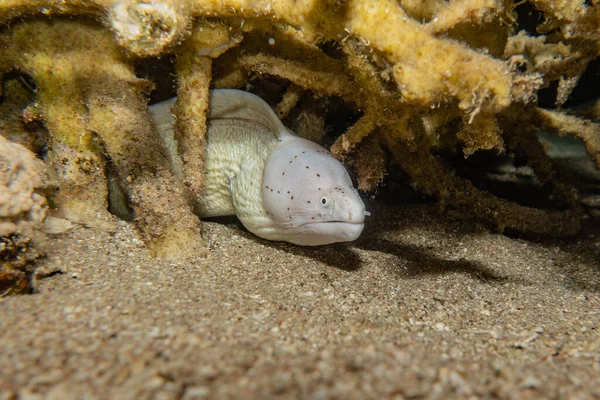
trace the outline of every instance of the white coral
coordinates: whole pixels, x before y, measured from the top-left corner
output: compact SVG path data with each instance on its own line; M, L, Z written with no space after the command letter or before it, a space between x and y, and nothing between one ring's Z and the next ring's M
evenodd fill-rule
M21 145L11 142L0 135L0 236L21 232L28 227L41 222L45 218L47 206L45 198L35 191L45 186L46 182L45 166L43 162L36 158L34 154Z

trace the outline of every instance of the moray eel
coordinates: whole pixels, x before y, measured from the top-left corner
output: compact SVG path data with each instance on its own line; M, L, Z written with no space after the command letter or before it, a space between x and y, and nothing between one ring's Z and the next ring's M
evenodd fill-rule
M260 97L244 91L229 89L219 89L210 91L210 107L208 115L208 143L205 154L204 184L197 212L201 218L220 216L235 215L249 231L264 239L289 242L297 245L312 246L356 240L363 230L365 216L369 215L344 166L322 147L312 142L297 136L282 124L273 111ZM181 179L183 175L182 164L173 135L174 117L171 110L176 98L149 107L157 128L165 142L171 163L176 174Z

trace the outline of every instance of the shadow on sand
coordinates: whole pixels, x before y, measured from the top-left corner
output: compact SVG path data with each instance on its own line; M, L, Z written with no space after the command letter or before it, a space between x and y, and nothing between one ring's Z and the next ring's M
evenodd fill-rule
M487 267L482 262L469 260L462 258L455 260L449 260L438 257L431 252L418 246L403 243L399 243L384 239L379 239L375 238L361 242L357 244L359 248L370 251L376 251L392 255L398 258L398 262L395 267L395 271L400 277L415 279L429 275L439 275L459 272L465 274L469 275L485 283L503 283L511 280L509 277L498 274L497 272Z

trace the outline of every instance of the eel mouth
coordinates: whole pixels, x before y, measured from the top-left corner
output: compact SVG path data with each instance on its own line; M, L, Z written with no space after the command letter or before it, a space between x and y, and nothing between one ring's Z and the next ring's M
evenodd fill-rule
M332 224L330 225L336 224L341 227L345 226L352 227L360 226L364 226L365 218L372 215L371 213L365 210L359 217L352 220L341 220L319 221L310 221L299 226L302 227L313 225L324 224ZM349 216L352 218L352 215Z
M312 221L301 225L293 227L288 226L281 232L274 236L274 240L281 240L298 245L305 246L317 246L326 245L338 242L348 242L356 240L361 234L364 228L364 223L357 221L353 222L343 221Z
M332 221L325 221L321 222L313 222L303 225L302 228L308 236L313 236L315 239L320 236L320 240L324 244L338 242L352 241L358 238L364 229L364 222Z
M346 221L316 221L312 222L308 222L299 226L299 227L303 227L319 225L337 225L341 227L345 226L352 227L360 226L364 226L364 221L358 221L354 222Z

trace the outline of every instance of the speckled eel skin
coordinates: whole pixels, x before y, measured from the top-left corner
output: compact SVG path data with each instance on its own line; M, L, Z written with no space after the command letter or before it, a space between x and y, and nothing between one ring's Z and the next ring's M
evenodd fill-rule
M230 89L211 90L208 126L208 144L206 149L204 185L199 203L199 214L201 218L230 215L236 215L249 231L264 239L289 242L297 245L312 246L356 240L363 230L365 217L368 213L344 166L323 147L295 135L283 125L269 106L260 98L248 92ZM157 129L164 138L175 173L182 177L182 164L173 135L174 117L170 110L176 99L171 99L150 107Z

